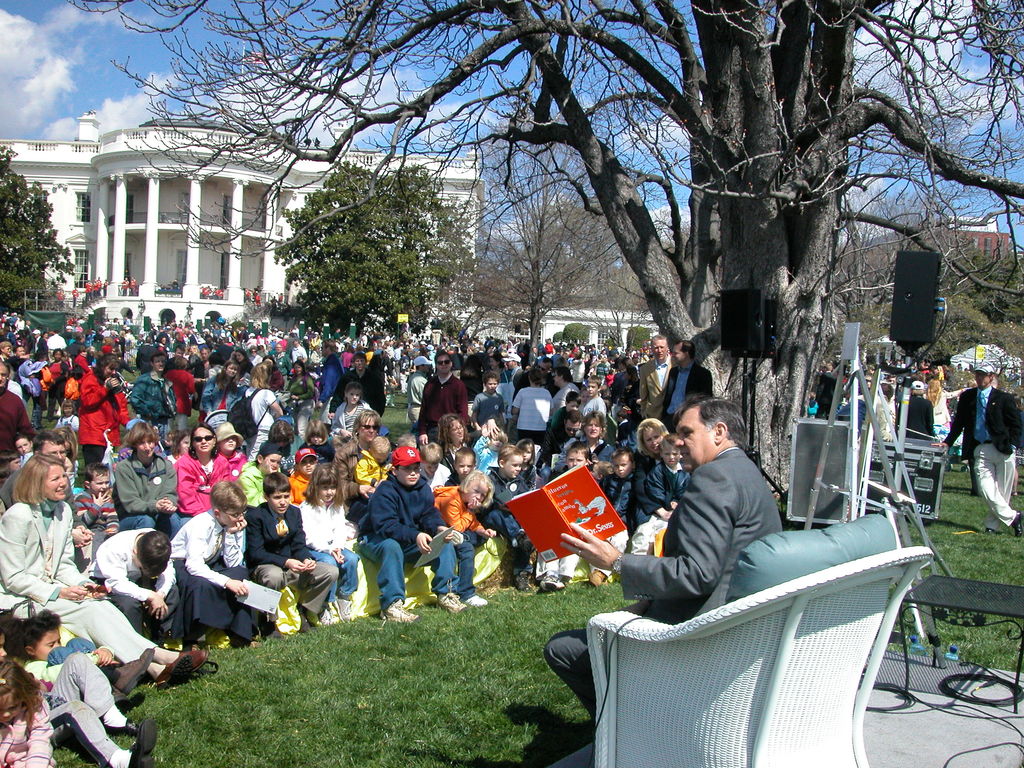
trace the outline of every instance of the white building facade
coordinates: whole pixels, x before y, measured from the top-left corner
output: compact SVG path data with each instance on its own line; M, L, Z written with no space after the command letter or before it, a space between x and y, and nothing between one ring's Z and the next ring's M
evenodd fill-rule
M285 268L275 260L276 247L291 235L282 213L302 207L307 195L319 189L330 168L325 163L297 162L282 180L275 167L233 159L230 151L214 156L214 147L229 147L233 135L214 129L151 124L103 133L93 113L79 117L76 141L0 140L15 152L12 167L30 182L38 182L49 194L58 240L72 252L76 266L63 291L68 305L84 302L88 311L103 309L108 319L147 317L159 324L196 320L241 319L276 300L288 300ZM475 159L457 160L443 165L430 158L407 158L440 174L443 195L478 209L482 191ZM344 160L376 168L382 159L377 154L352 152ZM107 282L105 289L86 296L86 285Z

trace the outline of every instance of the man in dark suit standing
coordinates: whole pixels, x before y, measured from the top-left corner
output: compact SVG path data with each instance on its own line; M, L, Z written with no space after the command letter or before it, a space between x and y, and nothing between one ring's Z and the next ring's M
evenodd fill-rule
M675 414L687 398L697 395L712 396L712 377L709 371L695 362L695 345L689 341L680 341L673 346L672 357L674 365L669 372L665 387L664 408L660 418L669 430L673 428Z
M626 609L647 618L668 623L684 621L724 603L738 555L749 544L781 529L778 507L758 469L741 450L746 431L740 407L724 399L696 398L686 401L677 412L674 428L683 441L683 467L693 473L685 495L668 522L662 557L626 554L575 525L576 536L562 535L564 546L594 566L620 575L624 596L641 601ZM580 699L593 717L596 713L596 697L585 630L572 630L552 636L544 651L546 661Z
M1010 507L1009 501L1015 479L1014 466L1015 448L1021 434L1021 419L1012 396L996 388L996 369L991 363L983 362L973 368L977 387L965 390L960 396L949 434L944 442L949 447L963 433L963 456L974 458L974 469L980 494L990 508L985 523L985 533L997 533L1000 523L1009 526L1017 537L1022 536L1021 514Z

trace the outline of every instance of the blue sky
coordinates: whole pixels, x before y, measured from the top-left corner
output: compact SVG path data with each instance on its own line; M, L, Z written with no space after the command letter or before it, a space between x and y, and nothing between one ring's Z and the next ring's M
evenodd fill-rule
M134 126L148 119L147 98L128 77L115 68L113 61L127 61L132 71L145 75L161 76L169 72L168 54L155 37L126 31L115 14L98 15L79 11L61 0L0 0L0 105L0 138L74 140L76 117L91 109L98 111L102 131Z

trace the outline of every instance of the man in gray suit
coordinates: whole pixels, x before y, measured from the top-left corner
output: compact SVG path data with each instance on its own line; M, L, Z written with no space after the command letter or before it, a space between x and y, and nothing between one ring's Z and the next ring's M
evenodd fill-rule
M698 397L687 400L676 413L675 429L683 441L683 466L693 474L681 503L668 522L662 557L621 554L615 547L574 526L577 536L562 534L564 545L592 565L619 574L625 597L641 601L626 609L657 621L676 624L723 604L739 552L751 543L781 529L778 508L756 466L744 454L742 442L746 431L740 408L725 399ZM596 711L596 697L585 630L573 630L552 636L544 651L547 664L568 684L593 717Z

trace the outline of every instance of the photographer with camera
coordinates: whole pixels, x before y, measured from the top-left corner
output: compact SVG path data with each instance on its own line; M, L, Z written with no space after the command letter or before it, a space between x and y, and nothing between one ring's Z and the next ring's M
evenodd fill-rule
M108 442L115 448L121 444L120 428L128 423L129 417L125 391L125 382L118 373L120 365L118 357L113 354L103 354L92 368L87 369L82 378L81 385L79 439L85 463L102 463Z

